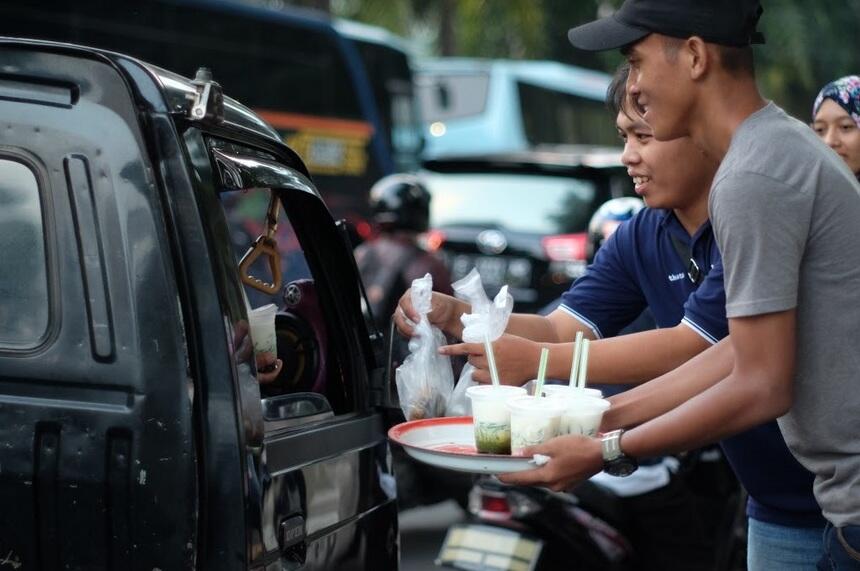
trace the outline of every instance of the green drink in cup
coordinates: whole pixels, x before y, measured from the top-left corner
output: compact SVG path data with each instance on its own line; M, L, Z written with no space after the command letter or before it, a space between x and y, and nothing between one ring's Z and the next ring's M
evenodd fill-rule
M507 400L513 397L527 394L525 389L520 387L501 385L475 385L466 390L467 397L471 400L475 438L475 443L478 453L493 454L511 454L511 416L506 404Z
M255 353L270 353L277 354L277 340L275 326L275 320L277 312L277 306L274 304L269 304L264 306L253 309L248 312L248 320Z
M515 455L521 454L523 449L530 446L541 444L559 435L562 415L564 410L564 400L551 398L524 395L509 399L506 404L511 414L511 453Z

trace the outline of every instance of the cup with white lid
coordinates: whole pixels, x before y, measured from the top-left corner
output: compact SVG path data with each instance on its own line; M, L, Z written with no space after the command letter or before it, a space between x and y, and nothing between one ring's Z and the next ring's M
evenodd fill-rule
M535 396L519 396L508 399L507 404L511 417L511 454L520 455L525 447L541 444L559 435L561 421L561 417L564 411L565 403L564 399L558 399Z
M278 307L274 304L269 304L264 306L253 309L248 312L248 318L253 345L255 353L270 353L277 354L277 340L275 328L275 319Z
M588 396L574 396L570 397L558 396L551 399L563 402L563 412L560 425L560 434L584 435L593 437L597 435L601 424L603 415L610 407L610 402L605 399Z
M543 386L543 394L548 397L555 397L560 396L564 397L577 396L588 396L598 398L602 398L604 393L599 389L586 387L584 388L573 387L566 384L551 384Z
M477 385L470 387L466 390L466 395L471 401L477 453L496 454L511 454L511 415L506 405L506 400L527 394L523 386L491 385Z

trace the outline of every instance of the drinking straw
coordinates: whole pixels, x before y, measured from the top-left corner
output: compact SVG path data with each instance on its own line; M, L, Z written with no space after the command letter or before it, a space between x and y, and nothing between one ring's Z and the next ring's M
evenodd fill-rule
M575 342L571 367L569 386L571 389L575 388L577 382L580 356L583 339L583 335L582 331L577 331L575 338Z
M541 350L541 352L537 377L537 383L535 389L535 396L540 397L542 396L542 391L545 379L549 350L544 346Z
M589 340L585 339L583 342L580 359L577 383L577 388L584 389L586 385L587 366L589 346Z
M496 387L500 386L500 382L491 342L488 335L485 335L484 340L484 344L490 372L492 383Z

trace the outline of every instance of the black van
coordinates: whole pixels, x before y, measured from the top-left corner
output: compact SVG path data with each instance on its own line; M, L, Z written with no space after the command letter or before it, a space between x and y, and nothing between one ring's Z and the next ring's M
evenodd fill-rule
M204 569L318 570L397 569L399 554L395 485L378 396L382 378L362 310L359 280L351 254L299 157L280 142L277 133L244 106L221 96L219 86L203 71L192 81L121 55L69 45L0 38L0 514L0 569ZM261 389L248 337L247 307L277 302L278 353L285 363L276 381ZM271 238L288 245L288 256L268 258Z

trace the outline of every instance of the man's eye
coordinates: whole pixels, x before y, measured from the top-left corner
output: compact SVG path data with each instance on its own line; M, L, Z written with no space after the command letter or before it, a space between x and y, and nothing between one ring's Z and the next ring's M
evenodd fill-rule
M637 140L641 142L645 142L651 138L651 134L637 134L636 136Z

